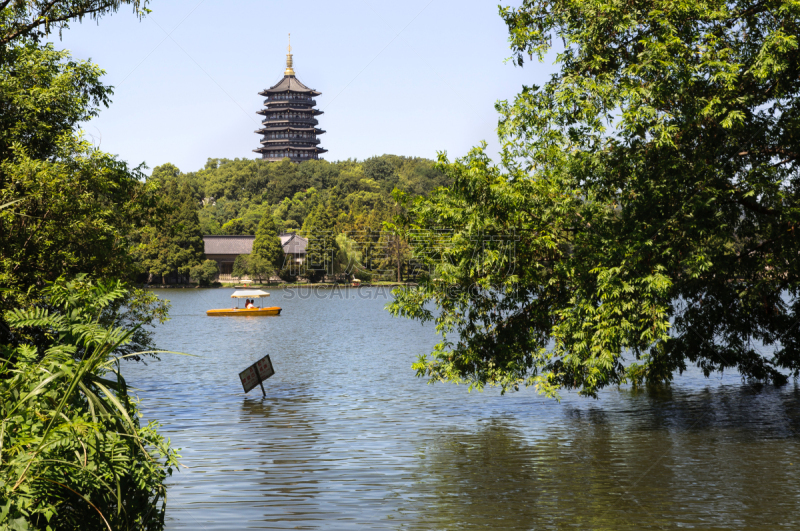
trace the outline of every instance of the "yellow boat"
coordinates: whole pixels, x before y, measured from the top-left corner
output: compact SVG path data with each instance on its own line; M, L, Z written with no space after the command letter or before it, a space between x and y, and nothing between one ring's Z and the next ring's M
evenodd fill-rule
M237 307L222 309L212 309L207 311L207 316L259 316L280 315L282 308L278 307L264 307L242 308L238 307L241 298L250 299L258 299L269 296L269 293L259 290L237 290L230 297L237 300Z

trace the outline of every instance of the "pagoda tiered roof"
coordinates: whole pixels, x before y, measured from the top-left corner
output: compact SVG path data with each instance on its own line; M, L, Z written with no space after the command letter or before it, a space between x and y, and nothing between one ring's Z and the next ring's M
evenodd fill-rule
M282 112L286 111L299 112L309 112L313 115L319 115L323 114L323 111L309 107L302 108L298 107L268 107L268 108L259 110L256 113L261 115L265 115L269 112Z
M279 125L272 127L265 127L255 131L254 132L258 134L263 134L267 132L295 131L304 132L312 132L317 135L324 134L326 131L313 127L297 127L281 125Z
M327 150L318 146L319 142L317 136L326 132L314 126L319 124L315 117L324 113L315 108L316 101L311 98L322 93L308 87L297 79L292 66L291 46L289 46L289 54L287 54L287 67L281 80L270 88L263 90L258 94L265 97L264 107L256 112L263 116L262 127L255 132L262 135L261 146L253 151L261 154L263 159L275 161L287 158L293 162L316 159Z
M306 86L293 75L285 75L280 81L271 87L258 94L266 97L275 93L292 92L310 94L316 96L321 95L321 92L316 91Z

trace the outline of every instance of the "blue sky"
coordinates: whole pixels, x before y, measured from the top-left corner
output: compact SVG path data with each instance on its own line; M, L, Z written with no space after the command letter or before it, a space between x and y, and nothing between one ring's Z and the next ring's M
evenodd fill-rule
M361 159L386 153L435 158L437 151L447 151L450 158L461 157L473 146L486 139L492 154L497 153L495 100L512 98L524 84L542 84L553 69L550 63L528 63L523 69L503 62L510 55L507 32L494 2L443 0L408 0L404 2L332 1L307 0L302 2L197 0L165 2L157 0L151 4L152 14L140 21L126 9L99 21L73 25L55 45L70 50L76 58L90 59L108 72L103 81L116 87L112 106L83 127L99 146L134 165L144 161L150 168L170 161L186 172L202 168L207 158L254 158L262 99L257 93L280 80L285 68L287 34L291 32L295 71L302 82L323 93L318 100L320 127L328 132L321 138L326 160Z

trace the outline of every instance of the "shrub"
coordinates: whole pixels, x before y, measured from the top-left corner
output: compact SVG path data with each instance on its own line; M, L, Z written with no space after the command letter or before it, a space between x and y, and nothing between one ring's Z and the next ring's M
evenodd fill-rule
M297 280L298 272L296 267L285 267L278 272L278 277L287 282L294 282Z
M205 260L203 263L195 266L191 269L191 278L197 281L200 285L207 286L214 282L219 271L216 261L212 260Z
M119 348L131 340L132 330L103 326L99 321L102 311L129 293L118 281L95 284L80 277L71 283L60 280L46 288L39 307L7 312L4 316L16 335L33 331L52 337L52 345L44 351L27 344L0 347L0 475L0 529L130 529L161 530L164 526L166 491L164 481L177 464L177 455L157 432L158 423L153 422L141 427L135 401L128 395L126 382L119 372Z
M353 277L365 282L370 282L373 276L371 272L365 269L360 269L352 273Z

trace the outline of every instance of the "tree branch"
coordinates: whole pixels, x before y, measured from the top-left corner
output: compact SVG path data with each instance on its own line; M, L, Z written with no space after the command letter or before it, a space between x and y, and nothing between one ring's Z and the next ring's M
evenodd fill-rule
M31 22L18 28L7 35L0 39L0 44L6 44L19 37L29 33L39 26L56 24L89 15L94 15L108 10L120 3L113 0L107 0L94 8L88 9L79 9L70 11L62 15L51 18L46 15L55 5L59 0L51 0L42 7L37 17ZM3 0L7 4L11 0Z

